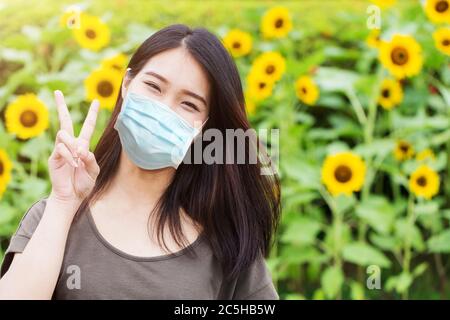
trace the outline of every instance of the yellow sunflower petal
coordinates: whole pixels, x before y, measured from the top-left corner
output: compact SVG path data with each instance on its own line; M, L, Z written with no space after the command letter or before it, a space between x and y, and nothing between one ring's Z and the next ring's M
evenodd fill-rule
M285 58L278 52L268 51L270 52L265 52L258 56L253 63L252 68L268 76L272 81L276 81L280 79L284 74L286 69L286 65Z
M80 24L79 28L73 28L73 33L76 40L82 47L90 50L97 51L109 44L110 38L110 31L107 25L98 17L89 15L83 12L80 16Z
M321 179L331 194L335 196L341 194L350 195L354 192L360 191L364 183L366 172L366 166L361 157L351 152L342 152L327 156L322 166L321 175Z
M440 180L439 175L431 168L426 165L421 165L416 169L410 177L409 184L410 191L414 193L417 196L422 197L426 199L430 199L439 192L439 188Z
M396 2L396 0L371 0L371 2L383 9L386 9L392 7Z
M10 182L11 178L11 173L13 165L7 153L4 149L0 149L0 200L2 197L2 195L6 189L9 182Z
M84 84L85 84L86 96L89 101L93 101L94 99L98 99L100 103L100 107L105 109L112 110L114 107L117 98L120 91L120 87L122 79L122 74L115 69L111 68L100 68L95 70L85 79Z
M122 74L125 72L127 64L128 59L126 55L122 53L120 53L113 56L105 59L101 62L101 66L107 68L112 68L117 70Z
M272 79L265 74L254 69L247 75L247 88L248 96L255 101L259 101L267 98L271 96L273 92L274 83Z
M304 103L308 105L314 105L318 99L319 97L320 92L318 87L315 83L313 79L312 79L308 76L300 76L295 83L295 88L297 97Z
M251 52L252 46L252 38L250 34L246 32L242 31L238 29L231 29L226 35L223 40L224 45L235 58L240 57L247 55Z
M435 43L436 48L443 53L447 55L450 55L450 28L448 27L444 27L437 29L433 34L433 36Z
M391 79L386 79L382 81L380 93L378 100L378 103L385 109L389 110L401 103L403 99L403 91L399 81Z
M413 37L406 35L401 35L397 34L392 37L391 41L383 41L380 46L379 58L384 67L389 70L389 72L397 78L400 79L417 75L421 70L423 62L422 51L420 46Z
M263 37L267 39L276 38L281 38L286 37L292 28L292 19L288 9L279 5L268 10L264 15L261 21L261 30Z
M20 96L6 107L5 118L7 132L15 134L22 139L27 139L38 136L48 128L49 122L49 115L48 110L44 103L33 93L28 93Z
M409 159L414 155L414 149L412 145L407 141L403 140L399 140L396 144L394 151L394 155L397 160L402 161Z
M424 5L425 12L428 17L432 22L437 23L450 23L450 0L425 0L425 7Z

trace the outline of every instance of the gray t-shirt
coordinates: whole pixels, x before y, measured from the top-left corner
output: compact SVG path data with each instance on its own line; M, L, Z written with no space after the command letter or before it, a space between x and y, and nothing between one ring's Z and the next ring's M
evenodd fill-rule
M88 207L72 224L68 236L62 265L55 290L52 299L222 299L226 300L237 299L280 299L273 284L271 274L262 255L248 269L244 271L233 281L224 281L220 264L213 253L206 237L202 234L189 246L195 250L197 257L186 254L188 249L184 248L176 252L153 257L139 257L128 254L111 245L99 232ZM1 266L1 277L7 271L13 259L14 253L23 251L42 217L46 204L47 196L34 203L27 211L23 217L17 230L11 239Z

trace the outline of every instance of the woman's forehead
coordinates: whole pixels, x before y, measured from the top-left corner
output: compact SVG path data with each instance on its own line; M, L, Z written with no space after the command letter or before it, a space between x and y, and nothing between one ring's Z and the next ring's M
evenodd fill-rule
M185 48L178 48L167 50L154 56L145 64L140 73L144 76L151 76L155 77L154 72L167 80L168 85L179 88L180 90L185 89L196 92L208 98L209 90L209 83L207 75L200 64L192 56Z

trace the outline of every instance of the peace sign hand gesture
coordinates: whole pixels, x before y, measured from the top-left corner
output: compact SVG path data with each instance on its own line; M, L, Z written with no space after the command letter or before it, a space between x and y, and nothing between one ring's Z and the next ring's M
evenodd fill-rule
M89 151L90 140L95 127L98 112L99 104L98 100L94 100L90 107L79 136L74 138L73 124L63 95L61 91L57 90L54 92L61 129L57 132L54 149L48 160L49 173L52 185L51 195L58 200L66 202L81 202L89 193L93 188L100 169L93 153Z

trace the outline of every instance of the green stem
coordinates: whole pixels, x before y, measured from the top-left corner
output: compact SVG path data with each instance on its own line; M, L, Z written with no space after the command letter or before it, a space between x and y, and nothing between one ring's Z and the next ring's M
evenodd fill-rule
M411 243L411 235L413 227L415 222L414 201L414 196L410 193L408 201L407 214L407 221L405 239L404 247L403 264L403 272L410 273L410 265L412 256ZM403 293L403 298L404 300L408 299L409 290L407 287Z
M363 108L353 88L350 88L346 93L349 99L357 117L360 124L364 126L367 122L367 118Z
M333 219L332 218L333 243L333 261L335 266L342 270L341 247L342 226L343 222L343 217L342 213L338 210L334 200L328 193L328 192L321 187L320 192L327 203L331 211ZM337 294L337 299L342 299L342 288L340 288Z

